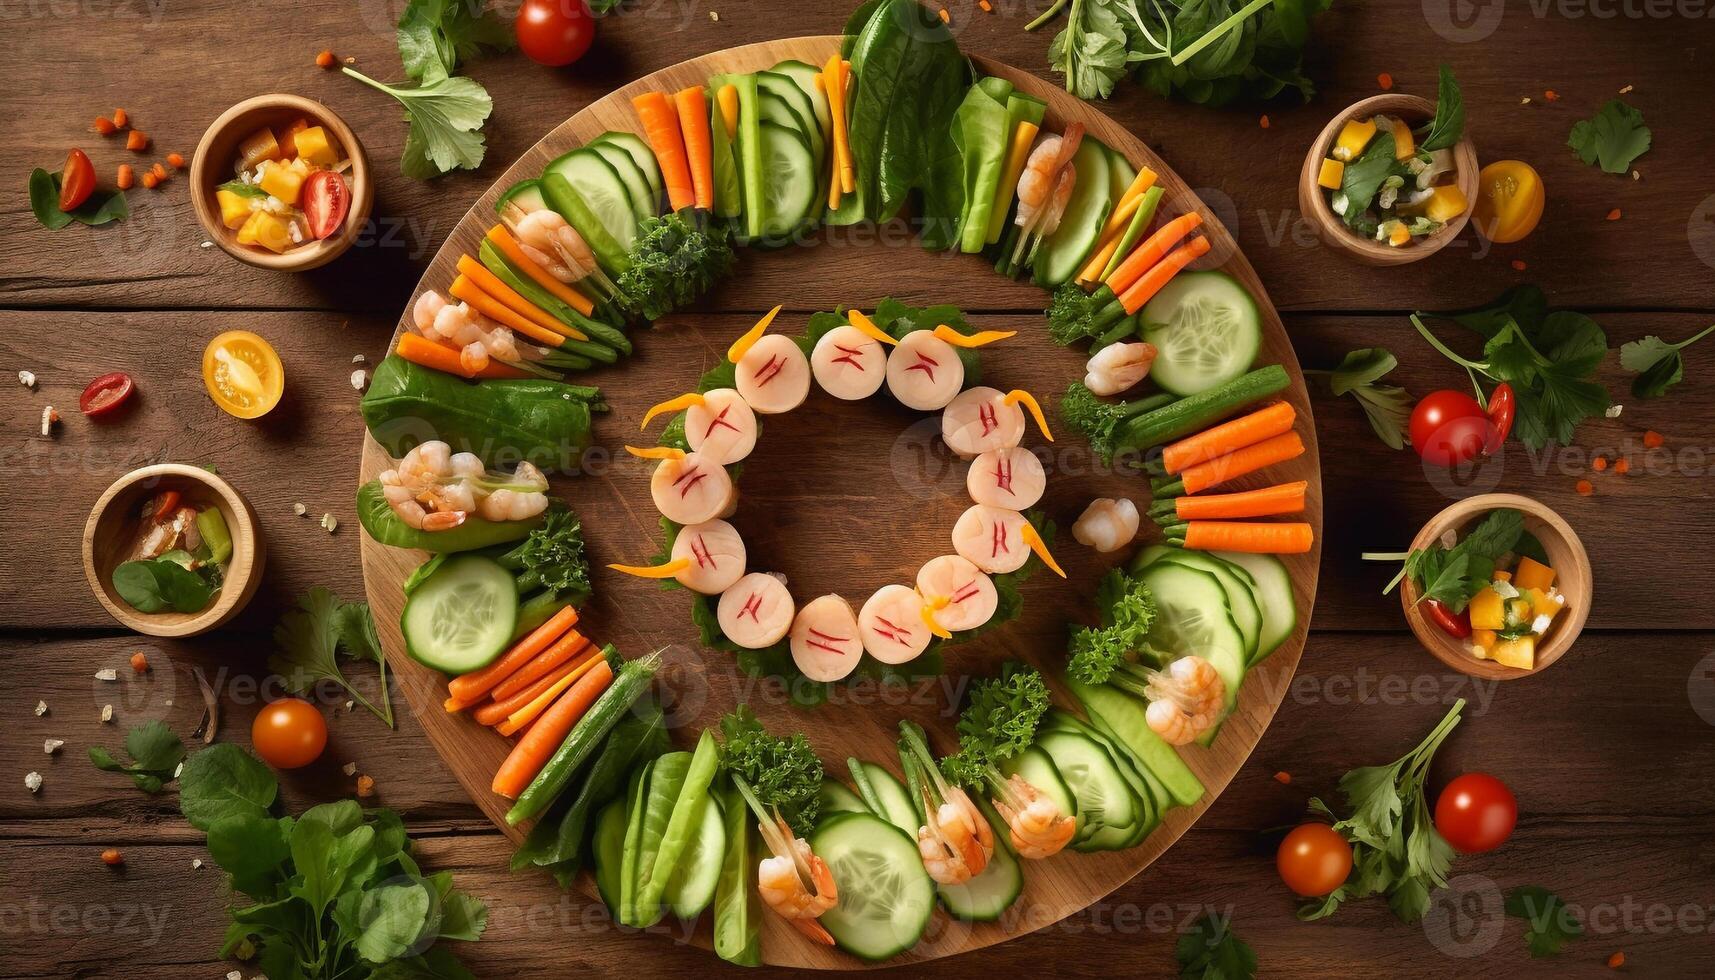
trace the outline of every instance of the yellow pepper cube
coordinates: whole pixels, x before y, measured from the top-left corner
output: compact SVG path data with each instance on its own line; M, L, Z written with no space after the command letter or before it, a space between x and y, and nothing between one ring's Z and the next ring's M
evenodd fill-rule
M1462 191L1455 185L1441 185L1434 188L1425 209L1427 216L1439 222L1447 222L1466 212L1469 203Z
M1528 670L1534 668L1535 638L1527 635L1516 639L1501 641L1489 650L1491 659L1500 664L1517 669Z
M251 198L226 190L216 190L216 196L223 223L228 229L238 229L247 222L252 213L250 205Z
M294 142L298 157L316 166L331 167L338 162L337 152L333 146L324 128L320 126L312 126L296 132Z
M1377 128L1373 120L1348 120L1341 129L1331 155L1337 161L1350 161L1360 154L1375 135Z
M1520 558L1514 577L1514 583L1520 590L1535 589L1545 592L1552 587L1555 577L1554 569L1527 556Z
M263 169L258 185L270 195L287 204L294 206L298 204L301 190L305 177L304 173L290 166L271 162Z
M1564 608L1562 603L1557 602L1545 592L1535 589L1524 590L1523 595L1530 601L1532 613L1537 616L1546 615L1552 618L1557 615Z
M1338 190L1342 186L1345 164L1339 160L1326 158L1321 163L1318 178L1318 183L1320 187L1331 190Z
M237 240L240 244L261 246L277 253L283 253L293 246L285 220L266 211L258 210L252 214L238 232Z
M1492 630L1481 629L1474 630L1470 639L1472 655L1478 659L1488 659L1489 651L1493 650L1497 642L1497 633Z
M1395 221L1391 224L1388 234L1388 243L1395 248L1408 244L1411 240L1411 234L1409 228L1402 222Z
M1504 599L1492 589L1485 588L1472 598L1468 608L1473 629L1496 630L1504 628Z
M1402 121L1396 120L1392 131L1395 141L1395 160L1403 161L1412 158L1416 152L1416 145L1410 127Z

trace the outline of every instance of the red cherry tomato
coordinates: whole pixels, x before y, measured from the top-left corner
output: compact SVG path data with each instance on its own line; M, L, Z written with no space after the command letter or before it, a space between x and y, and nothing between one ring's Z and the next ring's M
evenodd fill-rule
M111 372L95 379L86 386L79 399L80 412L89 417L100 417L115 411L128 401L134 390L134 383L128 375L122 372Z
M1409 431L1413 447L1424 460L1435 465L1450 467L1481 455L1488 443L1490 422L1481 405L1471 396L1456 390L1439 390L1425 396L1417 403L1410 418Z
M1494 849L1506 841L1516 825L1518 811L1516 797L1501 780L1484 773L1465 773L1450 782L1438 798L1435 809L1435 828L1454 849L1465 854L1483 853Z
M1431 598L1423 600L1422 605L1428 619L1450 636L1461 639L1467 638L1473 633L1468 612L1455 613L1438 600Z
M1293 829L1282 841L1277 853L1277 869L1282 880L1294 893L1304 897L1319 897L1329 894L1341 885L1350 874L1353 864L1351 845L1329 825L1318 823L1305 823Z
M321 713L307 701L296 698L284 698L268 705L259 713L252 726L252 741L257 754L270 765L279 769L299 768L316 760L323 752L327 739L327 727Z
M61 173L59 208L62 212L70 212L85 202L92 195L95 185L95 174L92 162L82 150L73 148L69 153Z
M595 24L585 0L524 0L515 21L515 30L520 49L532 60L543 65L558 67L571 64L583 56L591 46L595 35Z
M304 183L301 194L301 204L311 235L318 240L329 238L336 233L344 222L349 208L350 196L348 188L339 174L328 170L320 170L311 174Z

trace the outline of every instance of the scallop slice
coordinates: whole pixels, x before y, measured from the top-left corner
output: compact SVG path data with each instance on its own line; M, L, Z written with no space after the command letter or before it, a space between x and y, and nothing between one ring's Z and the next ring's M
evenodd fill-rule
M887 353L882 344L854 326L842 325L830 330L819 339L812 352L810 360L815 379L823 389L836 398L849 401L861 400L875 393L886 378Z
M1026 422L1021 408L1008 402L1006 394L996 389L979 386L960 392L945 409L942 418L942 435L949 448L961 457L970 458L991 450L1012 448L1022 441Z
M733 485L726 469L694 452L678 458L663 459L651 477L651 494L658 511L669 520L682 525L700 524L719 516L733 494Z
M966 510L955 524L951 537L955 551L985 572L996 574L1015 571L1027 561L1031 552L1021 533L1027 522L1023 514L1015 510L976 504Z
M919 570L916 580L917 591L927 606L932 608L937 623L951 633L977 628L991 620L998 607L998 596L990 577L969 560L958 555L944 555L931 560Z
M886 373L889 390L901 403L912 409L928 411L946 407L959 392L964 382L964 368L955 349L925 329L906 334L888 355Z
M704 595L715 595L724 592L743 576L747 560L747 552L743 539L735 528L724 520L717 519L681 528L675 539L671 554L672 559L686 559L690 564L673 577L686 588Z
M753 572L745 575L722 593L717 605L717 620L724 635L733 643L746 649L763 649L776 643L786 636L793 623L795 603L780 577L767 573Z
M808 394L811 378L810 366L802 350L792 338L778 334L762 336L736 363L736 387L738 392L755 412L761 414L779 414L791 411L803 403Z
M1042 462L1034 452L1022 447L1015 446L1007 449L989 450L976 457L967 473L966 486L972 499L976 504L1021 511L1039 502L1045 490L1046 478Z
M736 463L751 455L759 433L754 411L736 389L719 387L703 394L703 405L692 405L686 412L685 435L691 449L710 461L723 465Z
M862 606L857 621L863 648L877 660L889 664L903 664L922 654L932 637L923 616L925 605L923 598L916 590L903 585L893 584L882 587Z
M794 662L805 677L818 682L838 681L848 675L858 666L864 647L860 640L857 621L849 603L835 593L816 598L799 610L791 625L789 646Z

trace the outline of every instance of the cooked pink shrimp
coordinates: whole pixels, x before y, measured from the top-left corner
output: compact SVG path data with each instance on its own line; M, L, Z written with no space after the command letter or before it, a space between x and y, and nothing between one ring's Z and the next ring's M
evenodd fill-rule
M448 304L444 296L432 289L421 294L413 306L413 322L419 332L429 336L437 316Z
M1018 203L1015 224L1029 231L1045 236L1052 233L1057 227L1076 182L1076 169L1072 161L1081 143L1084 133L1082 123L1071 123L1062 136L1047 136L1034 148L1018 181L1017 188Z
M449 444L433 439L409 450L396 468L385 471L378 477L386 500L397 516L412 528L434 531L460 526L470 514L480 512L489 519L523 519L545 510L547 481L538 469L524 462L512 477L488 474L478 457L470 453L452 454ZM492 504L491 499L503 491L510 496Z
M1146 720L1150 728L1170 744L1181 745L1190 743L1213 727L1220 719L1224 708L1225 686L1221 676L1205 658L1194 656L1186 656L1173 661L1166 670L1153 673L1148 683L1153 698L1146 711Z
M923 788L927 820L918 830L919 851L926 870L934 881L947 885L962 884L983 871L993 853L993 829L962 789L951 787L943 802L937 807L927 786Z
M485 365L487 356L516 361L520 357L514 337L510 329L487 318L464 303L453 305L444 304L434 316L432 324L424 335L462 348L481 343Z
M589 276L596 267L595 255L581 235L558 213L549 209L528 211L510 202L502 213L503 220L518 239L526 255L548 270L556 278L568 283L578 282Z
M1009 826L1011 843L1022 858L1040 860L1059 852L1072 840L1076 827L1075 819L1062 811L1059 805L1017 774L1012 774L1005 783L994 787L999 791L992 802Z

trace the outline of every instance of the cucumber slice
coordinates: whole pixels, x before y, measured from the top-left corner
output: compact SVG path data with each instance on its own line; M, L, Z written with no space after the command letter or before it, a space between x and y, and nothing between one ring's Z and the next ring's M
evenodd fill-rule
M1034 263L1035 279L1038 285L1052 289L1072 278L1094 249L1102 226L1111 207L1109 150L1094 138L1086 136L1074 157L1073 164L1076 169L1075 183L1058 228L1042 242Z
M588 152L598 155L609 164L625 186L635 219L639 222L658 213L657 198L653 189L644 172L636 164L628 151L614 143L593 143L584 148Z
M902 783L888 771L875 763L854 763L854 777L858 782L859 793L866 805L865 809L902 830L914 840L920 825L917 808Z
M882 961L913 947L930 923L935 903L934 883L925 871L914 838L872 814L847 813L820 824L809 838L812 850L828 864L839 894L839 902L819 919L840 948L866 961Z
M765 239L784 240L801 224L809 219L818 203L818 175L813 154L804 139L793 130L765 119L759 123L759 150L764 181L763 192L763 235Z
M1160 811L1170 804L1170 798L1160 786L1159 781L1153 783L1146 776L1141 764L1108 732L1099 726L1097 718L1087 722L1059 709L1052 709L1043 721L1043 730L1048 731L1073 732L1087 737L1101 745L1107 752L1135 797L1146 809L1148 822L1158 821Z
M826 137L812 101L795 79L787 75L770 71L757 72L759 90L765 95L763 102L766 111L769 95L775 96L790 106L797 121L800 133L805 136L817 161L821 162L826 160Z
M1228 605L1235 623L1246 640L1246 663L1254 660L1259 649L1262 624L1262 614L1256 598L1256 584L1248 571L1201 551L1175 549L1173 554L1160 558L1159 562L1170 562L1200 569L1214 575L1221 583L1227 595Z
M590 214L604 232L624 250L629 250L636 234L638 220L626 186L610 164L600 155L581 149L561 156L547 166L543 176L556 174L564 178L576 191ZM565 215L568 221L578 224L572 215Z
M820 813L825 817L840 813L851 812L869 812L862 799L843 784L830 778L824 780L818 795Z
M401 617L401 629L409 656L428 667L450 674L460 674L481 668L496 659L509 646L518 614L518 591L512 574L493 560L477 555L463 555L447 560L409 595Z
M1205 658L1221 676L1225 686L1224 707L1228 714L1234 708L1244 676L1248 645L1244 636L1236 625L1229 607L1226 590L1214 574L1163 558L1145 569L1140 577L1157 599L1157 616L1149 632L1150 643L1156 648L1174 656L1194 654ZM1218 730L1218 725L1198 740L1200 744L1209 744Z
M1161 739L1146 723L1144 702L1108 685L1088 686L1068 677L1066 681L1068 688L1083 706L1095 725L1108 731L1117 743L1126 748L1141 764L1143 773L1152 773L1163 782L1176 802L1190 806L1202 798L1205 788L1173 747Z
M1251 666L1269 655L1291 636L1297 625L1297 611L1292 579L1283 562L1277 556L1232 552L1212 552L1215 556L1247 571L1251 576L1255 589L1255 597L1262 614L1262 630L1259 650L1250 660Z
M1110 149L1109 155L1110 171L1110 209L1117 206L1122 196L1136 178L1137 172L1120 152Z
M1142 309L1143 339L1156 346L1158 353L1149 374L1163 390L1183 397L1209 390L1245 375L1259 353L1262 335L1261 317L1252 295L1232 277L1217 271L1180 273L1154 296Z
M1129 839L1133 830L1142 818L1136 798L1111 758L1099 743L1081 734L1063 731L1039 733L1035 745L1053 759L1057 770L1077 800L1077 850L1110 849L1115 836L1122 842Z
M592 848L594 859L594 878L601 898L611 912L617 912L619 899L624 846L628 820L625 796L609 802L597 815L592 841Z
M541 191L539 180L533 178L521 181L513 185L503 192L496 202L497 213L503 210L506 203L514 203L527 212L547 209L548 205Z
M778 64L770 71L776 74L784 75L792 79L810 100L817 125L822 131L825 139L831 139L832 123L830 104L823 89L817 87L815 80L820 74L820 69L801 61L789 60Z
M664 183L653 151L643 139L632 133L620 131L607 131L590 144L610 143L623 149L630 155L634 163L644 175L653 192L652 200L658 204L664 195Z
M1004 761L997 767L1003 775L1010 776L1016 774L1055 802L1065 814L1078 817L1078 799L1067 785L1053 760L1039 748L1033 746Z
M664 893L664 899L674 915L683 920L695 919L713 900L721 871L726 839L722 813L719 803L712 793L703 798L687 847L674 868Z
M972 797L991 827L996 841L994 852L983 872L960 885L937 885L937 893L950 914L964 921L995 921L1016 901L1023 887L1022 867L1008 845L1010 830L986 800Z

